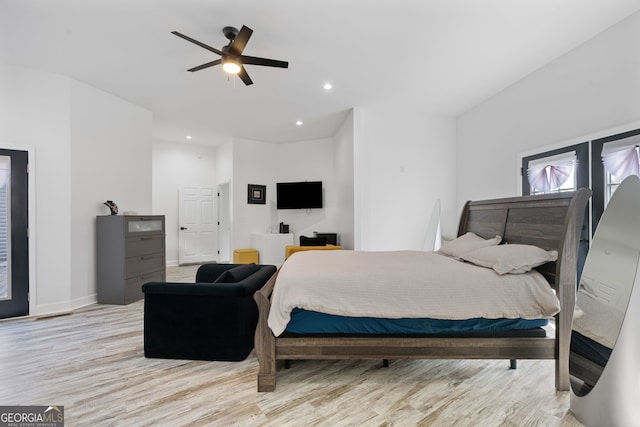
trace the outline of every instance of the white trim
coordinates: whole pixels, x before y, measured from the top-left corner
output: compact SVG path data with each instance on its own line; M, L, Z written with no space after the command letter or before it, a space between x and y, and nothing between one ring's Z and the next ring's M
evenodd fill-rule
M593 197L589 197L587 206L588 212L587 216L588 220L589 248L590 250L593 233ZM593 163L592 144L588 143L587 145L588 149L588 160L589 164L588 173L588 177L589 187L592 188L593 176L593 171L591 167ZM640 121L638 125L640 127Z
M75 310L86 306L92 305L97 303L97 293L93 293L93 294L71 300L70 305L71 310Z
M32 317L53 316L66 313L71 311L71 307L70 302L64 301L60 302L45 304L41 304L37 306L37 310L30 312L28 317Z

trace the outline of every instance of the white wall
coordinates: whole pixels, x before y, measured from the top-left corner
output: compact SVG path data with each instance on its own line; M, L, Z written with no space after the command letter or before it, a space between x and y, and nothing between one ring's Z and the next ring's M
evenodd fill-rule
M150 209L150 114L128 103L63 76L13 66L0 66L0 147L30 151L30 271L30 315L48 314L72 309L95 301L96 284L95 271L95 216L109 211L102 203L109 197L122 204L121 208Z
M354 125L355 181L355 211L356 225L355 250L381 250L422 249L431 213L437 198L442 202L442 229L444 235L456 234L459 213L455 208L456 164L455 123L453 119L441 117L430 117L415 111L405 112L397 108L356 108Z
M224 223L221 225L229 228L226 230L219 230L222 232L219 236L219 245L220 251L219 262L229 262L233 261L232 243L233 215L232 193L233 183L233 139L228 142L217 147L216 154L216 178L218 185L218 191L227 191L228 203L228 219L229 223L225 225Z
M282 222L290 225L290 232L294 234L294 242L298 244L300 235L311 237L314 232L336 232L337 217L343 215L342 207L338 203L338 191L335 181L335 147L333 139L321 139L291 143L277 144L278 159L276 173L276 182L322 181L323 187L323 209L288 209L275 211L276 219L274 226ZM271 193L272 207L276 205L275 185Z
M122 209L150 209L150 154L151 114L124 101L63 76L16 67L0 66L0 145L4 148L31 150L30 168L30 249L34 255L30 258L30 315L39 315L64 311L94 302L96 298L95 251L95 216L109 211L102 203L108 199L116 201Z
M280 222L288 223L297 240L300 234L311 235L314 231L325 232L335 232L338 223L337 217L344 214L338 203L339 194L335 183L334 164L336 154L334 140L330 138L318 140L287 143L274 143L237 139L218 148L218 169L227 168L217 171L218 183L231 182L231 209L232 225L231 250L239 248L250 247L252 233L278 232L278 226ZM276 210L276 183L290 181L313 181L322 180L325 194L324 209L302 210ZM266 201L264 205L247 203L247 184L266 185ZM228 165L229 160L233 166Z
M70 126L71 130L71 148L70 152L71 188L70 216L71 220L71 307L78 307L95 302L97 297L95 221L96 215L109 215L109 210L103 203L107 200L113 200L118 206L120 214L125 211L135 211L142 214L151 213L151 115L149 111L87 85L71 80Z
M35 252L30 260L30 283L31 297L30 310L32 314L69 309L71 284L70 205L71 190L70 181L70 79L60 76L17 67L0 66L0 144L3 148L24 149L33 149L34 158L30 158L30 180L35 181L36 194L30 194L30 209L35 217L30 225L30 251Z
M335 178L334 185L336 198L336 202L339 212L335 219L335 230L339 235L339 243L346 249L354 249L355 222L354 199L354 115L352 110L334 137L334 157L333 161Z
M276 144L249 140L235 139L233 143L233 175L231 188L232 222L231 253L234 249L250 247L250 233L264 233L271 229L276 222L274 201L275 183L277 167L277 157ZM248 184L266 185L266 204L248 204Z
M467 199L479 199L517 195L519 172L518 155L536 148L549 146L607 129L615 128L640 120L640 12L624 20L461 116L458 120L458 209Z
M166 239L166 255L167 265L178 265L179 228L179 189L186 186L209 187L216 189L218 182L216 178L216 148L190 144L176 143L161 141L154 141L153 146L152 165L153 163L152 178L153 183L152 214L165 215ZM213 247L218 247L216 240Z
M216 148L216 166L215 170L216 176L216 180L218 184L226 183L230 183L233 177L233 142L231 139L230 141Z
M183 185L201 184L214 185L230 182L231 250L251 246L250 233L278 232L279 222L288 223L297 241L300 235L312 235L314 231L323 232L339 232L349 247L353 247L353 125L350 117L340 130L339 144L333 138L289 143L273 143L239 139L235 139L215 148L202 147L186 144L157 141L153 142L153 213L166 215L167 227L167 261L170 266L178 263L178 218L177 189ZM323 209L303 210L276 210L276 182L322 180L325 194ZM247 203L247 184L267 185L265 205Z

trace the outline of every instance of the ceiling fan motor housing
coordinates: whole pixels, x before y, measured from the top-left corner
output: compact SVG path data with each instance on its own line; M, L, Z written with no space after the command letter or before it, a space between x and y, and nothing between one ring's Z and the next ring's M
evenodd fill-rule
M240 31L236 28L231 26L225 26L222 31L223 31L224 36L232 42L236 37Z

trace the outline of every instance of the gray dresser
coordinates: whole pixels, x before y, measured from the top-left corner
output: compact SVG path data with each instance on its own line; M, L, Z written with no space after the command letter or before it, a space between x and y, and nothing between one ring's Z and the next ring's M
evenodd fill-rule
M152 281L166 281L165 246L165 220L163 215L111 215L97 217L97 269L98 303L105 304L127 304L143 298L141 288L144 283Z

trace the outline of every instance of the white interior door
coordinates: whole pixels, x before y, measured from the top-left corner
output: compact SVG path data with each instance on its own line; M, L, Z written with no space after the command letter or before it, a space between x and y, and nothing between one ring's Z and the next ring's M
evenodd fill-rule
M230 209L230 195L229 197L230 187L229 183L225 183L218 186L218 215L219 221L218 225L219 245L219 258L220 262L231 262L230 239L231 234Z
M208 262L217 260L216 224L215 211L215 192L213 188L207 187L184 187L179 190L179 264L187 264Z

